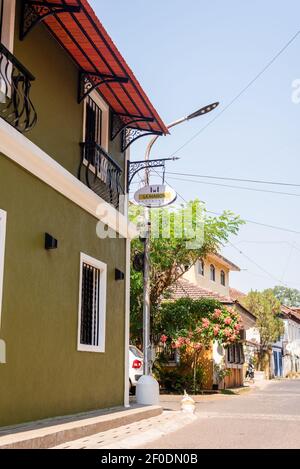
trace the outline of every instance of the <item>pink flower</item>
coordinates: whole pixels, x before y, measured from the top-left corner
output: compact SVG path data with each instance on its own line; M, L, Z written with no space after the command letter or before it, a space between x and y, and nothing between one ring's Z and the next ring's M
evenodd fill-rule
M203 318L202 320L202 324L203 328L208 328L210 324L210 322L207 318Z
M160 339L160 340L163 344L166 343L166 342L168 338L167 336L163 334Z
M221 313L222 313L220 309L215 309L214 312L213 316L216 320L217 319L220 317Z
M217 325L215 325L213 329L213 332L215 336L218 335L219 331L219 326Z
M230 338L231 343L232 342L236 341L237 337L235 334L232 334Z
M200 334L202 333L203 329L199 327L197 327L196 330L197 333Z
M182 345L185 343L185 338L183 337L178 337L178 342L181 346Z
M232 321L233 320L229 317L226 317L224 321L224 322L226 325L230 325Z
M224 333L226 337L230 337L231 335L231 330L229 328L225 328L224 331Z
M236 324L234 327L235 331L239 331L241 329L241 325L240 324Z
M188 345L189 345L191 341L189 340L191 339L187 338L185 340L185 344Z
M202 348L202 344L200 343L195 343L193 346L194 349L197 350L201 350Z

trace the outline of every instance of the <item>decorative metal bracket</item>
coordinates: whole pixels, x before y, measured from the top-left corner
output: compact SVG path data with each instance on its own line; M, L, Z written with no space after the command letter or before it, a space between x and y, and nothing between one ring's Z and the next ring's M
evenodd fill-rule
M23 0L22 3L21 17L20 28L20 39L23 40L26 36L38 23L42 22L44 18L51 15L63 13L79 13L82 7L79 5L74 5L60 4L49 1L41 1Z
M130 127L126 127L123 131L121 147L121 152L125 152L128 147L134 142L138 139L144 137L144 136L155 135L159 135L159 136L163 135L163 133L159 131L135 129Z
M128 114L118 113L118 114L113 112L111 115L111 140L114 140L117 136L118 135L128 127L135 123L140 122L153 122L155 118L142 116Z
M129 161L128 163L127 178L127 192L129 192L130 185L135 175L140 171L147 169L162 167L165 167L165 162L168 161L174 161L178 159L179 158L174 157L173 158L155 159L151 160L133 161Z
M95 89L99 87L100 85L113 82L122 83L128 83L129 79L128 77L124 77L113 75L105 74L94 72L89 72L80 70L79 75L78 100L79 103L91 93Z

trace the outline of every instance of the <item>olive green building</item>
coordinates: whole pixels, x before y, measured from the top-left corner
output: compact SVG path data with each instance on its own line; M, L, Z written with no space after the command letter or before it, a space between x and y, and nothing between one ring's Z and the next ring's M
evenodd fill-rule
M0 380L0 426L126 404L128 400L129 259L130 239L134 230L127 225L127 200L121 197L127 192L128 147L135 139L145 134L164 134L166 129L143 91L86 0L45 2L0 0L1 23L0 66Z

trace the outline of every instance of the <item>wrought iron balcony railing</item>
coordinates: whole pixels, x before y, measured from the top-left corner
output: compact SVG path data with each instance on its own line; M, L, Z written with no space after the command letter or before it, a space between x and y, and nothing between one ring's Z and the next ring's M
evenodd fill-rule
M0 116L19 131L23 133L28 131L33 128L37 120L37 115L33 105L30 99L30 93L31 83L34 79L33 75L26 69L4 45L0 42Z
M121 183L122 168L114 161L100 145L94 142L81 142L81 161L78 173L78 178L83 182L98 195L107 202L113 205L117 210L119 207L119 201L120 195L124 194Z

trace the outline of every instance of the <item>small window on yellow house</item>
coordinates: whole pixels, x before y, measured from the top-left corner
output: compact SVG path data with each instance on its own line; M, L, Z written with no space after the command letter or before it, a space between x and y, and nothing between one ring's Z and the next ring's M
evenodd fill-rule
M222 270L220 274L221 285L225 286L226 284L226 279L225 272Z
M210 266L210 280L215 282L216 278L215 266L212 263Z

